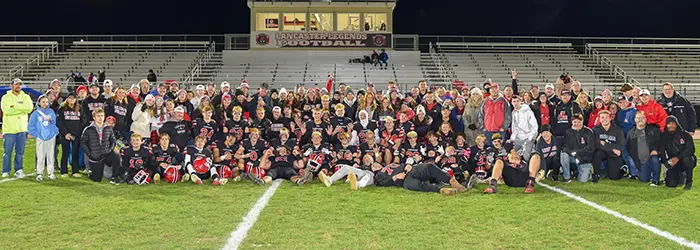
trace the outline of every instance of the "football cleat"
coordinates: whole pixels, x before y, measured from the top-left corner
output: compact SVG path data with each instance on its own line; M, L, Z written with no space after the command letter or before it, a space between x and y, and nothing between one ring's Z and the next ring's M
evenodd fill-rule
M466 186L467 189L472 189L478 182L479 184L479 179L477 175L473 174L469 177L469 179Z
M201 185L202 183L201 179L196 175L191 175L190 178L192 181L194 183L198 185Z
M153 182L156 184L159 184L160 182L160 175L159 173L155 173L153 178Z
M56 176L53 174L49 174L48 178L52 180L56 179Z
M319 175L319 179L325 186L330 187L332 183L331 182L330 178L324 173L323 172L319 172L318 177Z
M537 175L536 176L535 182L539 182L546 178L545 177L546 175L544 170L539 170Z
M251 178L254 178L252 179L254 184L259 185L264 185L266 184L264 180L263 179L258 177L259 176L251 175Z
M190 174L184 174L182 178L182 182L185 182L190 180Z
M241 181L241 175L239 175L233 178L232 177L232 181L237 182Z
M347 178L351 188L351 190L355 191L358 190L357 177L355 173L354 172L350 172Z

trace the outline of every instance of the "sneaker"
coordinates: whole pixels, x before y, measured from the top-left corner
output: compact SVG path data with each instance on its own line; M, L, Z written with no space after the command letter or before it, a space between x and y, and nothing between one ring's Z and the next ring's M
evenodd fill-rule
M543 181L541 180L545 179L546 175L544 170L539 170L537 175L536 176L536 177L535 181L538 182Z
M70 176L67 174L61 174L61 177L63 178L67 178Z
M631 175L627 178L630 180L635 180L639 178L636 176Z
M527 183L526 188L524 192L527 193L534 193L534 183L532 179L530 179Z
M652 181L650 185L652 187L658 187L659 186L659 182L657 181Z
M571 183L572 182L572 178L567 178L569 179L565 179L564 178L563 183Z
M153 177L153 182L156 184L160 184L160 181L161 177L159 173L155 173Z
M43 181L43 175L39 174L40 175L37 175L35 179L37 179L35 180L40 182Z
M79 178L83 176L79 173L75 173L71 175L73 176L71 177L75 178Z
M120 185L121 183L121 182L118 178L115 177L111 178L110 183L111 184L116 185Z
M622 176L626 177L630 175L629 169L627 165L623 165L620 170L622 174Z
M497 193L497 181L493 180L490 180L489 187L485 190L484 191L485 194L488 194Z
M691 190L692 188L692 182L687 182L684 188L684 190Z
M440 191L441 194L448 196L453 196L457 194L457 189L453 188L441 188Z
M266 183L263 179L258 177L255 175L250 175L254 184L259 185L265 185Z
M472 174L469 178L469 179L466 186L467 189L472 189L479 181L478 177L474 174Z
M9 177L9 173L2 173L2 178L6 178Z
M190 180L190 174L184 174L182 178L182 182L185 182Z
M552 176L553 172L553 170L551 169L547 170L546 173L545 178L548 179Z
M189 177L191 181L197 185L201 185L202 183L201 179L197 176L196 175L192 175Z
M347 178L351 188L351 190L355 191L358 190L357 179L357 177L355 173L354 172L350 172Z
M598 183L599 179L600 179L600 175L596 174L594 174L592 178L592 182L594 183Z
M558 182L559 180L558 175L552 175L552 179L554 182Z
M54 180L56 179L56 176L53 174L49 174L48 177L49 179Z
M330 187L332 184L330 178L325 174L322 171L318 173L319 179L325 186Z
M15 172L15 178L24 178L25 176L24 172L22 171L24 170L19 170Z

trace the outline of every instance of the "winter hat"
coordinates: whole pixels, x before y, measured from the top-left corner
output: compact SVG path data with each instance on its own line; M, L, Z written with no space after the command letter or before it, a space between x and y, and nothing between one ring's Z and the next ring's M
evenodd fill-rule
M549 88L554 89L555 89L554 85L550 83L548 83L547 85L546 83L545 89Z
M465 100L463 96L458 96L455 100L455 102L462 101L460 102L465 102Z
M481 89L475 87L471 89L471 94L477 94L481 95L483 94L481 90Z
M177 93L177 95L180 95L180 93L184 93L187 94L187 91L183 89L180 89Z
M236 95L234 96L244 95L244 94L243 90L239 89L236 89L234 93Z
M184 113L185 111L183 107L184 106L179 106L175 108L174 111L175 112Z
M227 81L223 81L220 85L220 88L229 87L230 87L230 85Z
M278 90L273 88L273 89L270 90L271 95L273 93L278 93L279 94Z
M67 99L72 97L75 98L76 98L76 94L71 92L69 92L67 96Z
M288 93L287 92L286 88L281 88L279 92L280 95L284 94Z
M349 93L353 93L352 92L351 88L347 87L346 87L344 93L345 96L346 94L346 97Z
M320 89L321 96L322 95L327 95L329 94L327 89L325 88L324 88Z
M154 101L155 97L155 96L151 94L148 94L145 98L145 100L153 99Z
M545 124L541 126L540 125L539 132L540 133L541 133L546 131L551 133L551 131L552 129L550 124Z
M359 94L365 95L366 93L367 92L363 89L359 89L361 90L358 90L357 95L361 95Z
M247 82L243 82L239 85L239 89L242 88L249 88L249 84ZM223 88L223 85L222 86Z
M81 90L85 90L83 91L88 92L88 90L86 86L84 85L80 85L76 90L76 94L79 94Z
M222 100L225 99L231 99L232 98L231 95L227 94L225 94L222 96Z
M443 101L447 101L448 100L452 101L453 100L451 96L449 95L445 95L443 99Z
M677 127L678 125L680 130L680 125L678 121L678 118L675 116L671 115L669 116L668 116L666 120L666 124L671 123L671 122L676 123Z
M131 89L135 88L140 90L140 86L137 84L132 84L130 88Z
M422 106L418 106L416 109L416 114L418 113L422 113L426 114L425 108Z

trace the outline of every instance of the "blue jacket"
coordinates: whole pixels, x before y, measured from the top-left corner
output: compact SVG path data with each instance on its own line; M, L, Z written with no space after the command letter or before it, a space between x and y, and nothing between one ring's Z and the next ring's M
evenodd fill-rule
M39 107L39 101L37 101L36 110L31 113L28 124L28 133L37 138L44 141L49 140L55 137L59 132L57 125L57 120L55 112L51 108L43 109ZM43 117L48 115L49 119ZM40 96L38 100L39 100L44 96ZM41 115L39 112L43 113L44 115Z
M619 110L616 116L619 127L622 128L624 135L626 136L628 132L636 126L635 121L635 117L637 110L636 108L632 107L627 109L621 110Z

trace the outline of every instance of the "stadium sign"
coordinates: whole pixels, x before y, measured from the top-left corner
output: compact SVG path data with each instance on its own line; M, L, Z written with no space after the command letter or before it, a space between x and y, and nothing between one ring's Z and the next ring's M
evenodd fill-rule
M253 32L251 35L251 48L391 48L391 33L370 33L348 32L287 32L267 31L265 32Z

